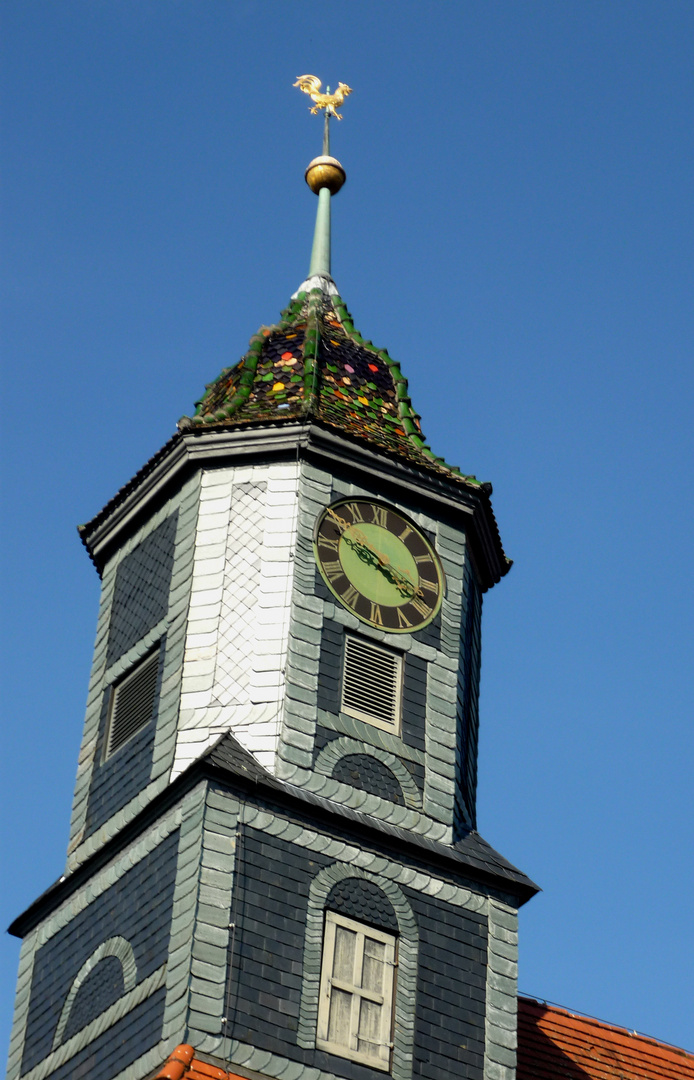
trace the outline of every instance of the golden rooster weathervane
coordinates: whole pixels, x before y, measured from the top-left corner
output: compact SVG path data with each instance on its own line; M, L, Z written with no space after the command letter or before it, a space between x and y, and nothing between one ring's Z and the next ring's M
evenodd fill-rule
M336 108L343 105L344 100L353 90L347 85L339 81L337 90L331 94L328 86L325 93L321 93L322 81L313 75L301 75L293 85L310 96L315 104L309 111L316 116L322 108L326 110L326 120L331 114L338 120L342 119L341 115Z
M325 93L321 92L322 83L316 76L307 74L298 77L293 85L311 97L314 105L308 109L314 116L324 109L323 153L310 162L304 174L307 184L320 200L315 236L321 241L317 244L315 237L311 265L311 274L323 272L330 276L330 196L336 194L344 184L346 177L345 170L339 161L330 154L329 118L343 119L337 109L352 90L347 84L340 82L336 91L331 94L328 86Z

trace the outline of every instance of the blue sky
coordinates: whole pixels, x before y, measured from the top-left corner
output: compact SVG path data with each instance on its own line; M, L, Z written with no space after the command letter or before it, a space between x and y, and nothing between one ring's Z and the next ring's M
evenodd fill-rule
M521 913L520 990L694 1050L692 997L693 647L693 201L694 8L689 2L588 0L317 4L205 0L9 0L4 4L3 520L4 887L0 901L5 925L62 871L98 601L98 579L75 532L160 447L220 369L238 360L259 324L273 322L307 271L316 201L303 182L304 166L320 149L320 125L292 83L304 71L354 87L332 141L349 177L333 211L333 274L360 331L399 360L434 451L495 486L494 507L513 569L484 602L479 824L481 833L544 888ZM5 936L0 1003L7 1037L19 943Z

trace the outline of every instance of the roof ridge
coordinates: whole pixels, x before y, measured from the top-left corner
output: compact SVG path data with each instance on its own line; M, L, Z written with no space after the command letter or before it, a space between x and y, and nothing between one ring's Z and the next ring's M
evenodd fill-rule
M473 474L464 475L458 467L449 465L445 459L434 454L424 437L419 421L421 417L414 408L408 392L408 381L401 368L399 362L391 357L387 349L378 347L369 339L365 339L355 326L353 318L340 294L331 296L332 305L339 316L342 328L349 339L382 360L387 365L396 388L398 414L405 434L412 445L432 463L436 464L453 474L478 487L484 486L484 482L479 481Z

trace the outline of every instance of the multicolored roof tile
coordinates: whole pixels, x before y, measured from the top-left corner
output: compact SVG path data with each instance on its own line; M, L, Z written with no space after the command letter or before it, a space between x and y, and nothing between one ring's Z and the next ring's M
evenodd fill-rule
M488 489L473 476L465 476L434 454L423 438L419 418L408 395L407 381L386 350L378 349L355 330L352 318L340 297L315 288L308 292L299 292L276 325L263 327L251 340L249 350L236 366L224 370L216 381L208 385L193 417L183 417L178 426L183 430L220 427L226 428L255 423L276 423L313 419L426 469L444 473L477 489Z
M517 1080L667 1080L694 1080L694 1055L651 1038L587 1017L574 1015L566 1010L523 997L518 998L518 1051Z

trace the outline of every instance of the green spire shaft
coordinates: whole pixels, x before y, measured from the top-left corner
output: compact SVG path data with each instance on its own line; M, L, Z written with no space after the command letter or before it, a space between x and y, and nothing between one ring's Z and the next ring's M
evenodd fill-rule
M327 187L322 187L318 193L318 205L309 272L309 277L316 275L331 276L331 194ZM326 111L324 121L323 146L323 156L330 156L330 138L329 127L330 113Z
M311 258L309 272L309 277L316 275L331 276L331 193L327 187L322 187L318 194L318 203Z

